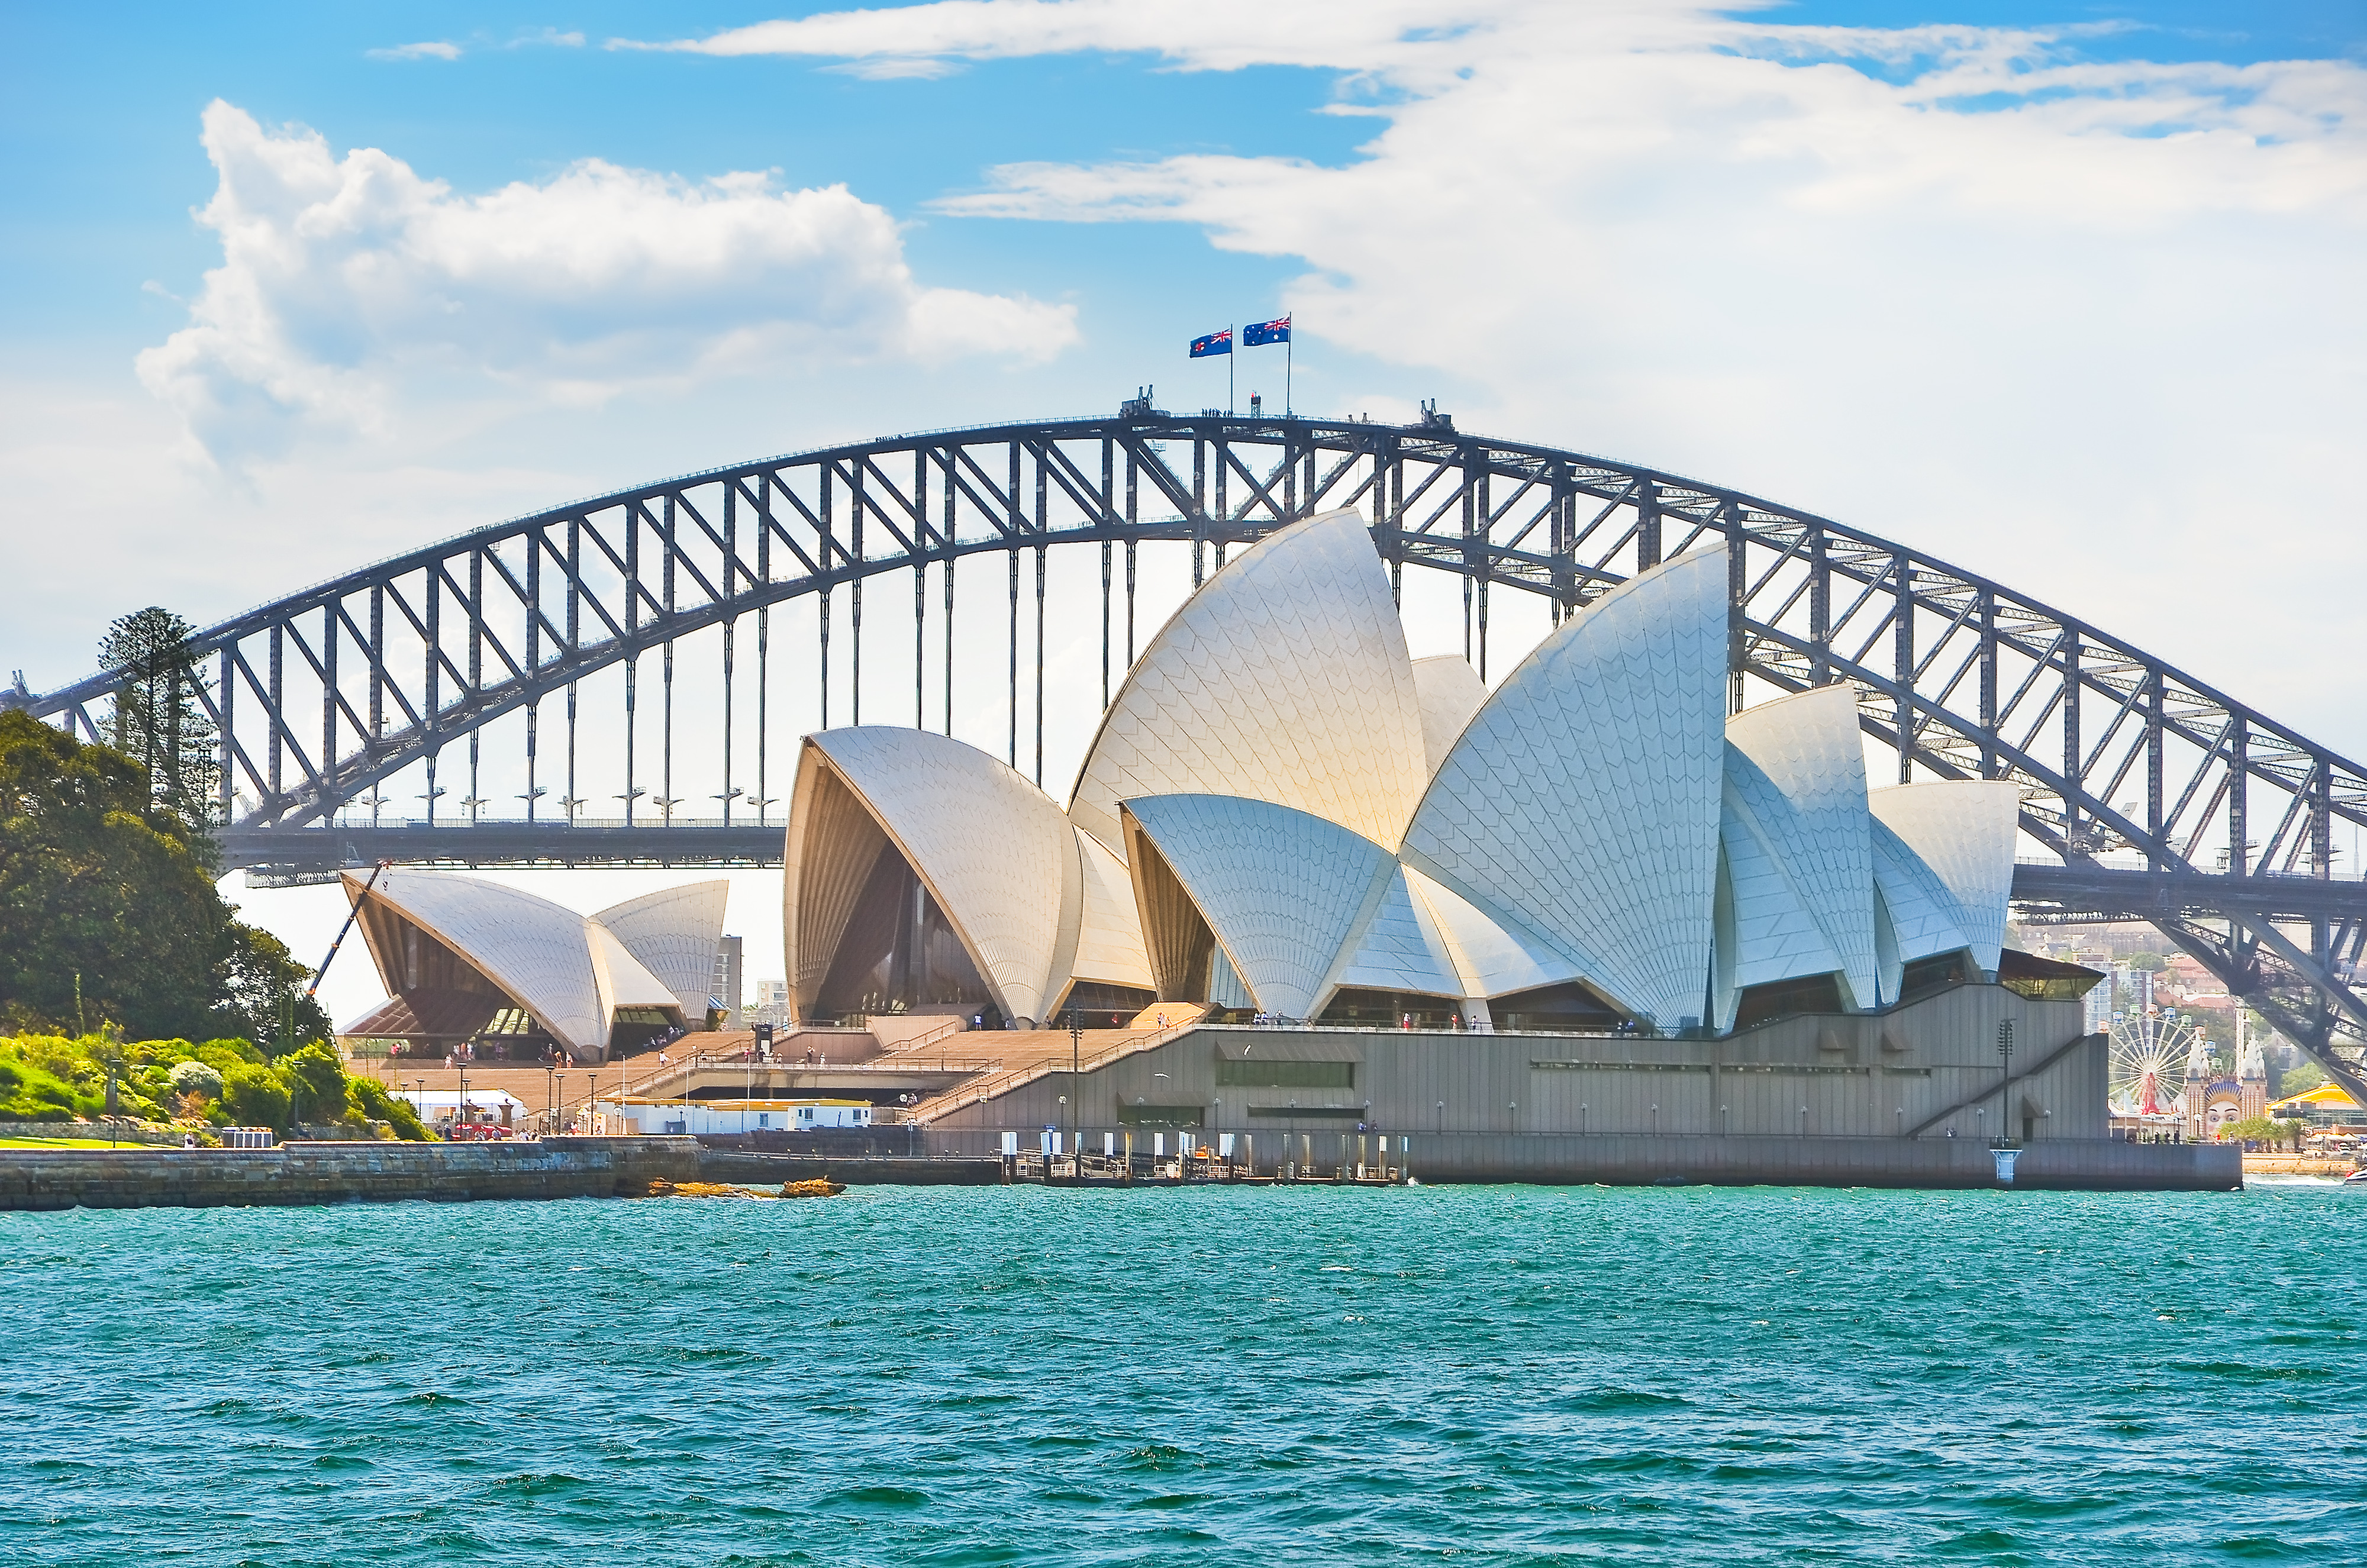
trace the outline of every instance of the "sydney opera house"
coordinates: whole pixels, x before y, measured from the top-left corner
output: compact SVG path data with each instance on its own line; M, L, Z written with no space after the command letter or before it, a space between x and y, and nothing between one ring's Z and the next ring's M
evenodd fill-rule
M1374 1142L1439 1178L1986 1184L1990 1144L2026 1144L2035 1171L2062 1185L2224 1185L2225 1175L2108 1138L2105 1040L2088 1032L2080 998L2101 976L2021 953L2005 941L2021 802L2012 784L1948 780L1871 788L1853 689L1829 685L1729 712L1727 576L1723 554L1684 555L1633 578L1559 625L1492 690L1459 658L1412 659L1387 571L1355 514L1337 512L1283 527L1224 564L1159 631L1107 707L1065 805L978 748L919 729L850 727L806 737L783 849L784 964L794 1027L836 1032L676 1093L849 1096L881 1107L935 1155L1170 1140L1338 1168L1365 1163ZM720 883L651 897L587 918L470 879L400 871L349 888L393 1002L360 1033L504 1030L590 1062L697 1019L723 909Z
M1460 658L1411 659L1386 572L1356 515L1338 512L1278 531L1222 569L1159 633L1105 715L1066 810L995 758L950 738L893 728L840 728L806 739L786 846L785 926L790 992L801 1018L940 1011L1025 1029L1076 1014L1104 1022L1158 1002L1204 1004L1215 1019L1704 1036L1790 1014L1874 1012L1952 981L1996 977L2021 803L2010 784L1947 781L1870 790L1852 690L1828 686L1727 716L1726 559L1716 553L1678 558L1634 579L1560 626L1492 694Z

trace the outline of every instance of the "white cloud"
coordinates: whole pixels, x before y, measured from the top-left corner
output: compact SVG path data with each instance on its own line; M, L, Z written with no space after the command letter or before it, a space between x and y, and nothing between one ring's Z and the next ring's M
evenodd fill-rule
M391 61L403 61L432 58L448 62L460 58L463 51L460 46L448 41L436 40L411 43L387 48L374 49L365 51L368 58Z
M2367 291L2358 287L2367 211L2367 71L2353 62L2160 62L2084 52L2109 28L1795 28L1663 0L1581 5L1511 0L1274 5L1244 0L956 0L755 24L672 48L857 62L979 61L1079 51L1150 53L1184 71L1280 63L1334 73L1337 110L1374 116L1374 138L1337 167L1285 157L1184 155L1150 162L1008 165L936 205L949 214L1036 220L1191 222L1220 248L1307 264L1278 299L1241 309L1296 308L1302 401L1323 396L1324 360L1346 350L1396 370L1409 392L1444 392L1465 424L1700 473L1828 513L2040 593L2356 750L2366 745L2349 674L2367 655L2353 585L2367 572L2367 518L2352 482L2357 429L2367 423ZM2143 33L2120 28L2112 54L2142 53Z
M218 101L204 113L204 142L221 183L198 220L222 237L224 265L207 275L188 326L139 357L141 379L183 414L193 435L218 458L266 455L311 426L389 434L425 384L447 404L598 403L628 386L685 388L716 377L884 359L925 365L972 353L1040 362L1078 341L1072 307L923 286L911 274L893 217L839 186L781 191L765 173L739 173L698 182L588 160L546 181L464 197L375 148L335 156L323 137L299 127L269 132L239 108Z

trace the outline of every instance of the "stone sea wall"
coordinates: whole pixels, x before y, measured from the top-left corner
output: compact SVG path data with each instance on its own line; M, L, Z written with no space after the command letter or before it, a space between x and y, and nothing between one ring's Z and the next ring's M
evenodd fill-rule
M377 1201L640 1196L652 1179L697 1179L700 1152L691 1137L549 1138L535 1142L468 1144L300 1143L256 1150L156 1148L0 1150L0 1210L304 1205Z

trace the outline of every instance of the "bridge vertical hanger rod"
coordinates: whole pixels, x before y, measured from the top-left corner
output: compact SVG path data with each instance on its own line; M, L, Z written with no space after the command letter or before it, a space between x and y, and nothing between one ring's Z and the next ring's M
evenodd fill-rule
M483 548L471 549L469 556L469 665L467 702L472 709L481 703L483 692L482 649L484 631L483 608ZM467 807L471 827L477 824L481 805L481 726L471 724L469 738L470 788Z
M1467 664L1474 660L1473 600L1474 596L1472 540L1474 530L1473 502L1474 497L1473 452L1467 448L1463 454L1463 470L1460 494L1462 548L1462 570L1459 575L1462 607L1463 652Z
M762 604L756 612L757 662L756 724L756 794L761 826L769 819L768 770L769 604ZM758 485L756 573L759 583L769 584L773 578L770 544L772 534L769 490L774 476L769 469L758 475Z
M2161 852L2164 838L2165 778L2164 774L2165 752L2164 677L2158 666L2148 671L2146 728L2147 809L2147 863L2150 870L2167 869Z
M2249 874L2248 803L2248 726L2239 714L2231 721L2228 743L2227 771L2228 785L2228 837L2227 867L2230 874L2240 877Z
M1897 784L1911 783L1914 743L1913 682L1914 679L1913 569L1908 558L1902 553L1893 558L1895 599L1893 616L1894 647L1893 650L1894 722L1897 743Z
M929 552L926 455L924 449L914 449L913 507L915 548L913 563L914 728L925 729L925 698L924 694L926 579Z
M1393 604L1402 612L1402 578L1404 563L1403 535L1405 495L1403 451L1396 437L1387 437L1389 555Z
M1492 522L1489 470L1485 455L1475 447L1472 454L1479 466L1472 476L1469 505L1478 524L1478 541L1476 597L1478 674L1484 684L1487 675L1492 558Z
M369 629L368 669L369 687L368 707L370 743L374 744L382 739L384 730L384 692L386 682L384 657L384 584L376 581L370 586L368 603Z
M233 722L234 683L231 644L225 644L218 656L219 731L217 741L218 763L217 801L222 824L227 825L232 821L234 789L232 766L234 754ZM373 658L379 644L374 635Z
M721 717L721 744L722 779L719 801L724 826L730 826L734 794L733 741L736 615L727 615L722 623L721 667L723 703ZM737 597L736 485L728 482L723 485L722 525L724 545L721 566L722 599L728 605Z
M672 812L675 800L672 777L672 747L674 710L674 691L675 640L673 636L676 608L676 521L674 494L669 491L663 499L662 544L663 551L663 592L668 633L662 649L662 815L666 826L672 826Z
M1998 644L1996 624L1996 598L1993 591L1986 587L1979 590L1977 634L1980 639L1978 704L1982 733L1981 750L1981 778L1996 779L2002 775L1995 739L1998 697Z
M850 477L849 489L850 533L850 700L851 723L859 727L862 722L862 634L865 545L863 536L866 506L862 468L858 465Z
M635 824L639 790L636 776L638 671L638 648L625 660L625 786L622 797L627 826ZM626 579L625 592L626 626L629 637L638 631L640 603L640 546L642 511L638 502L624 507L622 521L626 530Z
M580 613L581 596L581 531L583 520L578 515L568 519L566 615L566 637L571 662L582 653ZM562 803L570 826L582 805L577 773L578 741L578 682L571 677L566 689L566 747L567 800Z
M1137 570L1137 541L1133 534L1138 522L1138 460L1135 446L1129 442L1127 456L1127 488L1126 520L1127 534L1125 548L1125 638L1126 670L1130 671L1135 660Z
M1101 707L1105 712L1109 705L1112 643L1113 542L1105 535L1100 542L1102 578L1101 632ZM1115 514L1114 441L1106 432L1102 440L1101 525L1107 527Z
M320 755L324 797L321 804L324 820L331 820L341 797L334 786L337 773L336 716L338 692L337 649L338 646L338 604L333 600L323 606L322 683L323 687L323 742ZM182 672L177 666L172 674L169 713L175 728L172 759L176 778L179 776L178 721Z
M436 823L437 801L441 792L437 780L441 729L440 717L440 681L441 677L440 615L442 573L440 568L429 570L425 574L425 621L427 631L424 645L425 670L422 716L425 759L427 823L432 827Z
M1007 506L1009 511L1007 536L1011 542L1007 550L1009 610L1008 642L1008 747L1007 764L1016 772L1018 721L1019 605L1020 539L1026 526L1021 508L1021 445L1015 440L1009 443Z
M1722 508L1727 534L1728 610L1727 651L1729 696L1727 713L1740 714L1745 703L1745 673L1748 655L1744 611L1748 594L1747 549L1750 535L1737 504L1729 500Z
M1040 790L1043 778L1045 723L1046 602L1047 547L1042 542L1048 531L1047 451L1039 446L1035 453L1035 533L1036 539L1035 583L1036 610L1034 721L1035 728L1035 758L1034 779Z
M1832 682L1830 604L1830 568L1828 534L1821 524L1810 524L1808 545L1810 639L1812 647L1811 684L1820 687Z
M525 638L526 666L529 675L539 674L541 629L540 566L544 537L539 526L526 533ZM526 712L527 818L530 823L538 819L538 762L539 695L528 702Z
M1229 469L1231 460L1229 439L1221 427L1212 445L1212 456L1214 459L1214 520L1220 525L1229 524L1231 516L1228 502ZM1217 532L1214 541L1216 570L1222 570L1225 557L1225 541L1221 528ZM1196 591L1202 581L1200 554L1195 535L1194 583Z
M1203 582L1203 544L1207 513L1206 464L1209 444L1196 429L1192 442L1194 451L1192 541L1192 584L1195 592ZM1219 500L1221 504L1221 472L1218 482Z
M282 626L276 621L271 627L268 641L268 684L267 696L270 711L267 786L275 813L278 809L282 794L282 757L283 671L284 660ZM119 711L129 715L130 704L119 696ZM119 744L125 738L119 734Z
M2078 631L2067 629L2063 641L2062 736L2063 740L2064 816L2067 845L2078 852L2087 834L2081 819L2079 785L2082 776L2080 644Z
M830 728L830 618L833 587L829 576L825 576L819 601L820 676L819 695L820 713L818 729ZM826 462L819 468L819 514L821 528L817 558L825 573L830 573L833 542L832 523L832 479L831 467Z
M954 686L954 619L957 555L954 547L957 538L955 450L949 446L942 453L943 495L941 536L946 547L944 566L944 671L943 701L944 733L950 737L953 727Z

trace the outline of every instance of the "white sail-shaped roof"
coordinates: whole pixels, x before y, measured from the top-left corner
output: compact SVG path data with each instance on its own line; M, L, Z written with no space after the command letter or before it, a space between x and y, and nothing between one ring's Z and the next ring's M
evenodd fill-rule
M1873 857L1866 773L1854 690L1834 684L1765 703L1727 719L1727 739L1749 759L1755 775L1780 795L1784 808L1760 811L1755 817L1795 890L1840 962L1839 967L1852 1005L1872 1007L1876 994ZM1736 771L1729 769L1729 790L1738 784Z
M1150 644L1104 716L1070 799L1070 818L1120 855L1126 852L1117 813L1120 801L1152 795L1207 793L1263 800L1313 813L1387 847L1394 847L1427 778L1420 704L1388 581L1358 515L1341 510L1285 527L1240 553L1187 601Z
M1439 770L1404 836L1404 859L1500 920L1520 919L1562 952L1589 983L1624 1008L1669 1026L1701 1015L1709 980L1723 761L1727 618L1725 556L1699 551L1638 575L1552 633L1488 700Z
M966 743L925 730L861 726L807 736L806 744L844 781L928 888L1008 1019L1037 1021L1066 984L1082 919L1082 875L1071 828L1055 803L1003 762Z
M1074 829L1083 874L1081 927L1070 975L1076 979L1155 989L1131 882L1125 863L1082 829Z
M1901 969L1906 962L1965 949L1971 941L1961 926L1956 900L1938 876L1897 834L1875 818L1871 827L1877 898L1877 945L1880 995L1885 1004L1896 1001L1900 994Z
M1311 813L1243 797L1188 795L1147 797L1124 803L1126 811L1183 886L1261 1009L1291 1019L1313 1018L1329 997L1347 944L1380 901L1396 863L1386 850L1373 841Z
M1440 655L1413 660L1411 667L1420 705L1427 771L1432 772L1443 761L1471 718L1487 701L1487 688L1468 660L1457 655Z
M1355 953L1336 977L1339 986L1454 997L1467 995L1444 936L1431 911L1413 897L1409 879L1413 874L1400 865L1393 872L1378 906L1356 940Z
M609 1019L592 957L583 917L572 910L504 885L429 871L391 867L381 872L366 897L386 905L454 951L531 1014L542 1028L577 1057L597 1060L607 1044ZM404 989L399 955L375 953L391 991ZM363 904L366 877L347 872L343 878L349 900Z
M1897 833L1938 878L1954 902L1956 921L1980 968L1992 974L1998 967L2008 915L2021 809L2021 787L2003 781L1959 780L1900 785L1870 793L1872 816Z
M1429 914L1445 945L1465 995L1487 999L1578 979L1578 966L1541 939L1524 932L1518 925L1501 924L1448 888L1408 866L1407 881L1417 905Z
M719 879L664 889L620 902L589 918L614 934L639 964L658 978L688 1018L704 1019L712 996L716 958L721 939L730 884Z
M1737 989L1784 980L1842 972L1846 964L1817 919L1796 867L1800 854L1810 850L1807 832L1785 797L1748 756L1729 745L1721 815L1721 843L1726 858L1730 929L1719 932L1726 948L1721 984ZM1867 881L1862 896L1866 905L1868 949L1863 987L1854 994L1870 1006L1875 994L1872 946L1872 881L1869 847ZM1726 997L1718 1008L1721 1025L1731 1017L1731 997Z
M611 930L591 919L583 922L583 936L593 962L595 978L604 1016L612 1020L617 1008L682 1008L685 1020L705 1020L708 997L700 994L695 1007L683 1001L679 993L642 964Z

